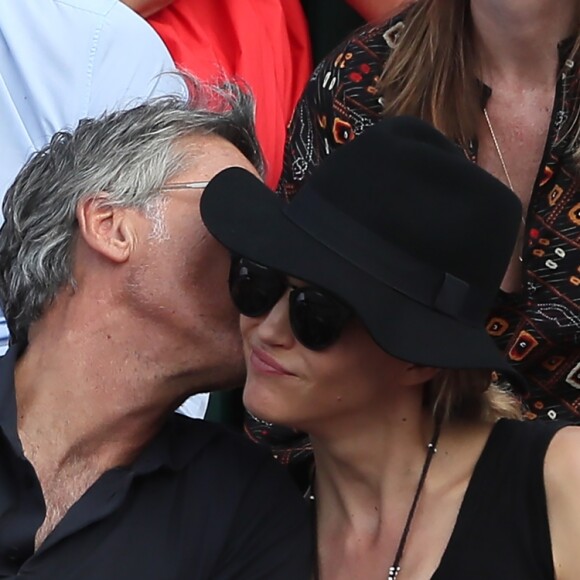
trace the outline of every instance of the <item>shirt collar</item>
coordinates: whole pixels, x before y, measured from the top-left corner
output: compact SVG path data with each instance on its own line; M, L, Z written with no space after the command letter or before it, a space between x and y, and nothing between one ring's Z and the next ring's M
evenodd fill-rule
M558 51L560 63L560 67L564 66L565 62L569 58L572 48L573 48L577 38L576 35L572 35L557 43Z
M576 63L568 58L576 40L576 36L574 35L566 38L558 43L557 47L559 58L559 71L565 75L570 74L576 67ZM478 79L478 82L480 86L481 94L481 108L485 107L492 93L492 89L485 83Z
M23 457L23 449L18 435L16 401L14 383L14 373L17 359L22 353L26 347L26 343L19 343L11 346L4 356L0 357L0 429L12 446L16 454Z
M215 434L214 430L208 430L205 422L185 417L176 413L171 413L161 429L144 448L131 465L124 468L136 475L143 475L165 468L175 471L181 470L207 443ZM27 342L14 344L10 347L4 356L0 357L0 429L11 444L15 453L20 457L24 457L22 445L18 435L16 398L15 391L14 374L17 361L26 349Z

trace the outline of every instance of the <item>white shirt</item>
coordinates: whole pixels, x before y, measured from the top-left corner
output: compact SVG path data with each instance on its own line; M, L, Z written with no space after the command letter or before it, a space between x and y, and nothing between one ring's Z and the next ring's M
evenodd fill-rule
M181 93L183 85L175 75L159 74L174 69L173 62L164 44L148 23L118 0L0 0L0 201L19 170L31 153L45 145L57 130L73 129L81 118L95 117L106 111L131 106L148 97L170 93ZM9 337L5 321L0 311L0 354L4 351Z

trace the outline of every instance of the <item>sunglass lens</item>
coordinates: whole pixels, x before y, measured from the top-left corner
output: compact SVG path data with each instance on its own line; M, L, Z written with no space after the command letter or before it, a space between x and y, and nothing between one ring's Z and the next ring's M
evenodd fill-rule
M269 312L284 293L286 289L285 279L275 271L244 258L233 258L230 269L229 286L232 299L241 314L251 317L259 317Z
M293 332L297 339L306 347L312 350L321 350L333 344L338 338L346 323L351 317L351 310L332 296L328 294L312 288L296 289L291 292L290 307L290 320Z

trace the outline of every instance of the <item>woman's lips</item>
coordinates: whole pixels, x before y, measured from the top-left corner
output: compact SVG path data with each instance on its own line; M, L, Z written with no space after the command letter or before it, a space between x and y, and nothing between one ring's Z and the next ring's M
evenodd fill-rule
M253 368L259 372L268 374L285 375L294 375L281 365L272 357L260 349L252 349L250 357L250 362Z

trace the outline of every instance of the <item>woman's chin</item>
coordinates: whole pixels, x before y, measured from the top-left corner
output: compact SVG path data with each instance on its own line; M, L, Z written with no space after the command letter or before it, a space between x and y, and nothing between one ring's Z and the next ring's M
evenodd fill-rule
M289 427L294 427L291 414L287 404L282 401L276 400L278 398L266 395L268 394L255 392L251 388L244 390L243 402L245 407L252 415L261 420L266 422Z
M244 406L248 412L258 419L265 422L280 425L285 425L284 420L285 418L283 414L273 412L273 409L268 405L250 400L248 401L244 396Z

